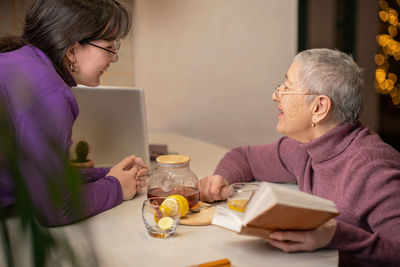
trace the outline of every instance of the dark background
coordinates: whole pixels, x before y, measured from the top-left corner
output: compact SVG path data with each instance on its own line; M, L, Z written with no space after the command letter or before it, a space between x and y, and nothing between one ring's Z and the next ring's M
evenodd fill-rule
M375 125L369 125L364 121L372 118L361 118L362 122L368 125L380 135L382 139L400 151L400 107L395 107L389 95L380 95L375 92L375 72L376 66L374 60L374 56L379 50L379 46L376 41L376 35L387 32L388 23L382 22L379 18L378 12L381 10L379 6L379 1L375 0L299 0L299 11L298 52L311 48L324 47L335 48L347 53L352 54L354 58L364 70L365 85L365 89L367 93L364 97L364 110L367 109L369 114L372 110L376 118L372 121L376 121ZM390 59L390 72L396 73L400 78L400 62ZM391 8L395 9L400 13L400 8L395 0L386 1ZM319 37L323 37L327 35L331 35L323 41L315 41ZM395 39L400 41L400 37L396 35ZM321 18L326 17L327 21L321 20ZM366 24L365 18L368 18L368 24ZM370 27L372 22L376 27ZM320 13L316 15L316 10Z

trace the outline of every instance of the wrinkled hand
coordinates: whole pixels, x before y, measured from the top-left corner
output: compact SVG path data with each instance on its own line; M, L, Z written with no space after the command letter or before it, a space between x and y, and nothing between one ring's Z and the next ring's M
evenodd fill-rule
M337 225L337 221L334 219L332 219L327 222L316 229L311 231L278 231L271 233L269 237L266 239L269 244L286 252L309 251L313 251L317 249L325 247L329 244L333 237L335 233Z
M122 190L123 196L123 200L127 200L131 199L136 195L138 182L136 178L138 174L138 167L136 167L137 158L134 156L128 156L109 170L107 176L112 176L116 178L120 183Z
M213 175L202 178L200 181L200 198L202 201L209 202L213 202L219 200L223 200L227 199L228 195L228 187L229 183L222 176L218 175Z

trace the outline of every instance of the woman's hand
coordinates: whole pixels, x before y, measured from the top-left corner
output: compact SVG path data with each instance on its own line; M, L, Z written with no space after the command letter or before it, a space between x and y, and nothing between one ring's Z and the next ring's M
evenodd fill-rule
M127 200L132 199L136 195L138 182L137 178L138 172L139 174L138 168L143 165L137 164L136 166L137 158L134 156L128 156L109 170L107 176L112 176L116 178L120 183L122 190L123 196L123 200Z
M337 221L334 219L332 219L327 222L316 229L311 231L277 231L270 234L269 238L266 239L269 244L286 252L309 251L313 251L317 249L325 247L329 244L333 237L335 233L337 225Z
M147 166L144 162L140 157L136 157L138 158L135 158L135 165L134 165L138 170L136 177L137 184L136 189L137 193L141 193L144 187L146 187L148 184L148 171Z
M202 178L199 183L200 185L200 198L202 201L209 202L213 202L219 200L223 200L227 199L228 195L228 186L229 184L226 179L219 175L213 175Z

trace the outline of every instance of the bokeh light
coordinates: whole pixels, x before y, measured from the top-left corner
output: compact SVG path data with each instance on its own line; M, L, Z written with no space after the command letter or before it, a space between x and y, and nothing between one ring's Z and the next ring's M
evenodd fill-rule
M387 1L383 0L378 1L380 9L381 9L378 14L381 21L387 24L387 33L377 35L376 40L381 50L374 56L374 60L377 66L375 77L375 89L378 94L389 94L394 105L400 107L400 85L398 82L398 75L390 71L390 62L393 63L393 60L400 61L400 42L395 39L398 35L398 30L400 26L398 14L398 11L392 8ZM396 0L397 5L400 6L400 0Z

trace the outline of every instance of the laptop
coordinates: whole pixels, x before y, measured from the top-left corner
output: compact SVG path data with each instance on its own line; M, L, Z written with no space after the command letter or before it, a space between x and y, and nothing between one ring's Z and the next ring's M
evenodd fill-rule
M144 95L144 90L136 88L115 86L86 87L81 85L71 88L77 100L80 112L74 124L72 136L73 144L71 148L71 158L75 157L75 144L82 139L89 143L89 153L88 158L93 160L96 167L106 166L110 167L121 161L125 157L132 154L142 158L145 163L149 164L149 154L147 124Z

